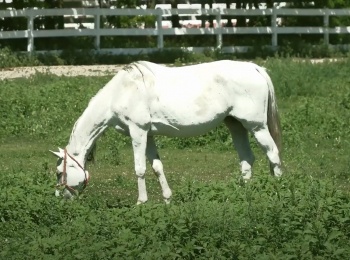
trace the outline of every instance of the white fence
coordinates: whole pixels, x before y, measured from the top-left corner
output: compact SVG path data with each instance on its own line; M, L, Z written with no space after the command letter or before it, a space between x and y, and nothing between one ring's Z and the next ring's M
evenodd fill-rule
M325 45L329 43L329 34L350 34L350 26L346 26L329 28L329 16L350 16L350 9L251 9L247 10L237 9L116 9L94 8L78 8L76 9L33 9L0 11L0 18L11 17L27 17L27 30L11 31L0 31L0 39L28 38L27 51L31 52L35 50L35 38L46 37L64 37L89 36L94 37L95 48L100 51L107 51L117 53L130 54L134 54L142 52L150 52L164 48L164 44L163 40L165 35L216 35L216 46L206 46L210 48L221 48L223 52L236 52L242 51L242 48L235 46L222 46L223 40L223 35L258 34L271 35L271 45L273 48L278 46L278 35L285 34L318 34L323 35ZM65 16L63 15L82 16L94 16L94 29L68 29L46 30L34 30L34 19L41 16ZM145 36L157 36L157 48L100 49L100 36ZM194 15L198 16L203 15L211 15L215 17L216 24L216 28L162 28L162 17L172 15L172 14L185 15ZM100 16L146 16L148 15L156 16L157 20L155 28L100 28ZM223 16L231 16L236 18L239 16L271 16L271 26L261 27L222 27L221 22ZM323 17L323 26L317 27L284 27L278 26L277 20L284 16L319 16ZM194 47L192 48L187 48L195 51L204 49Z

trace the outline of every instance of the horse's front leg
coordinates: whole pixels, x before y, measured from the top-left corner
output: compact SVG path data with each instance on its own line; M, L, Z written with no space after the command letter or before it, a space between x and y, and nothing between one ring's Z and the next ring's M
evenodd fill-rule
M135 172L138 179L138 190L139 194L138 197L137 204L145 203L148 199L146 187L145 177L146 167L146 158L147 136L147 131L144 130L135 125L130 127L129 128L132 141L133 150L134 154L134 158Z

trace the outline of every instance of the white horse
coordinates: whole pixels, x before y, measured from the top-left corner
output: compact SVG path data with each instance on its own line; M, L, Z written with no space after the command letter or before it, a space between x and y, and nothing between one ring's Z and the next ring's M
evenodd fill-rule
M276 176L281 176L281 162L279 154L281 147L281 131L273 84L265 69L253 63L232 61L226 60L181 67L171 68L144 61L136 62L126 66L113 77L91 100L88 106L75 124L66 148L53 153L59 158L57 169L58 179L57 188L61 187L60 191L56 188L56 195L62 195L69 198L85 187L89 178L89 173L84 169L87 157L97 139L107 127L114 127L117 131L130 136L132 140L136 176L138 180L138 198L137 203L144 203L148 200L145 181L146 161L146 156L149 161L160 182L164 199L168 203L172 194L163 171L163 166L158 154L154 139L154 135L163 135L173 137L187 137L201 135L217 127L220 123L224 122L232 135L234 145L239 155L241 170L243 179L247 180L251 178L254 156L250 147L248 137L248 131L252 133L265 152L269 160L271 172Z

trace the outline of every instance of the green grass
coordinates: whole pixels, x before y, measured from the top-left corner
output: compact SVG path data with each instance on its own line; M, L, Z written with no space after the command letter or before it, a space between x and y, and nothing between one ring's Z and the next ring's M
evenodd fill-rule
M267 67L274 82L282 121L284 148L283 154L284 175L280 180L270 176L267 160L252 138L251 143L256 156L253 179L247 184L241 183L237 154L231 146L229 135L223 126L199 138L178 139L157 138L157 142L169 184L173 192L172 204L167 206L163 203L159 185L151 170L147 170L147 183L149 202L142 206L135 206L137 191L130 140L109 129L98 142L95 164L87 165L92 178L85 192L77 200L65 202L54 197L56 158L47 151L66 146L74 122L86 106L90 98L108 81L109 77L82 77L70 78L39 74L28 79L7 80L0 82L0 210L0 259L60 259L64 258L85 259L323 259L346 259L350 253L350 184L350 76L349 71L350 61L313 65L309 63L295 63L288 59L273 59L266 61L257 61Z

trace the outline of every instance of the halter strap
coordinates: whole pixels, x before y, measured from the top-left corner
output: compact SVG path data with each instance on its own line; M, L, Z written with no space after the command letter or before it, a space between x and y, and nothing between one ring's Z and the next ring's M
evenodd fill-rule
M90 177L90 174L88 177L84 168L85 167L82 167L80 163L68 153L66 147L64 150L63 166L63 170L60 183L56 185L57 188L61 187L65 187L66 188L72 192L76 194L78 194L78 191L72 187L67 184L67 156L71 158L83 171L85 175L84 180L84 184L83 188L84 190L87 185Z

